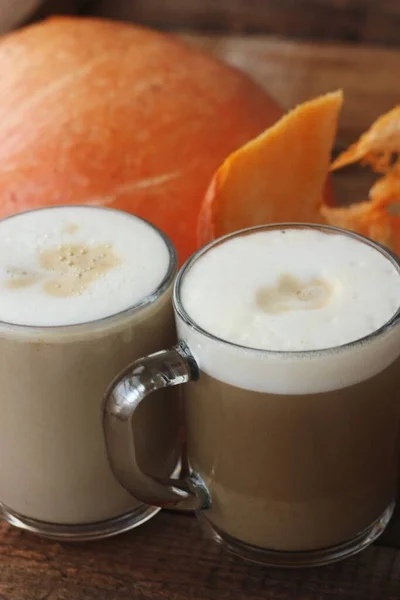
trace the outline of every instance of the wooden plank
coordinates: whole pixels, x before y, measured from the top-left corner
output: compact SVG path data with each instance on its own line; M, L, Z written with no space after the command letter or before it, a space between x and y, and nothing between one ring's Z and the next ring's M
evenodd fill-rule
M85 12L94 5L91 1L89 5L88 0L41 0L38 8L31 16L27 22L31 22L39 20L55 14L78 14L81 12Z
M191 517L175 514L162 513L157 518L137 530L110 540L82 545L55 544L12 529L4 524L0 526L0 598L10 600L182 600L186 599L207 600L293 600L398 600L400 596L400 551L386 548L371 547L358 556L325 568L287 571L279 569L267 569L230 557L203 534L198 523Z
M323 44L303 43L278 39L270 36L242 36L187 34L181 33L182 38L246 72L262 86L286 109L320 94L340 88L344 90L345 102L342 114L338 139L338 149L342 148L356 139L380 115L400 102L400 51L374 48L365 46L359 47L343 44Z
M400 45L400 4L395 0L316 0L270 0L262 2L256 0L148 0L98 0L95 10L99 15L133 21L155 27L174 29L183 28L202 31L268 33L305 39L326 40L341 40L357 42Z

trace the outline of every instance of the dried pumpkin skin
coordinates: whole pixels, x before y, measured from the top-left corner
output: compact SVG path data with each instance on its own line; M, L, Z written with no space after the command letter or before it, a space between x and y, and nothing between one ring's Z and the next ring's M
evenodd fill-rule
M390 172L396 172L400 175L400 161L398 155L400 151L400 105L399 105L376 120L367 132L363 134L355 144L353 144L334 161L331 166L331 170L335 170L340 168L360 161L364 164L370 166L378 173L388 174ZM393 158L397 159L393 163Z
M335 160L331 166L332 171L357 162L369 167L375 172L382 175L372 187L369 193L369 200L346 208L321 207L321 214L329 224L343 227L354 230L390 247L394 251L400 254L400 217L395 205L400 202L400 105L399 105L375 121L367 132L363 134L357 142L352 145Z
M210 185L201 209L198 222L198 241L200 246L219 236L245 227L266 223L287 221L322 222L320 208L326 195L326 184L332 147L335 139L339 114L343 100L343 93L338 90L300 105L280 119L276 124L229 156L217 171Z

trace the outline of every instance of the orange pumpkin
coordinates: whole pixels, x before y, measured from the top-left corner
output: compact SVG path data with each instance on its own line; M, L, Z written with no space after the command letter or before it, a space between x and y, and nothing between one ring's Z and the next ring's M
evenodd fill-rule
M227 155L277 120L283 113L266 93L246 76L170 36L125 24L91 19L55 18L6 35L0 42L0 218L27 209L56 204L88 204L119 208L147 218L164 230L177 245L181 261L196 249L195 229L201 202L213 173Z

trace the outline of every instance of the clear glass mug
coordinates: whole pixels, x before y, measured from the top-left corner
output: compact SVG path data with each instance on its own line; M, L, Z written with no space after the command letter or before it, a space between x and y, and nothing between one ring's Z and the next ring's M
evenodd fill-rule
M242 347L217 338L197 325L184 310L181 298L182 283L195 262L225 240L270 228L311 227L333 234L347 235L381 253L399 269L399 261L385 249L362 236L333 228L313 225L286 224L253 228L235 233L210 244L191 258L180 271L175 282L173 300L179 344L170 349L161 351L136 361L113 382L105 399L103 426L110 465L116 477L125 488L144 502L161 506L192 506L217 541L243 558L270 565L303 566L326 564L356 553L374 541L386 526L393 512L396 492L399 423L400 353L400 312L384 326L363 339L331 349L299 352L271 352ZM132 430L137 411L148 402L147 396L157 390L177 385L182 387L187 471L181 479L162 479L148 476L137 455ZM340 389L320 389L311 394L305 392L309 375L322 369L328 378L341 373ZM295 382L286 395L275 393L274 385L289 378ZM368 366L362 379L354 383L354 361ZM222 359L225 366L234 363L236 368L225 369L223 379L218 371ZM252 383L246 390L240 383L244 376ZM262 392L267 382L271 382L271 393Z
M172 300L172 290L177 268L177 258L175 248L162 232L149 224L154 233L164 241L169 257L165 274L153 292L122 312L86 323L60 326L26 326L0 322L0 387L0 517L17 527L54 539L80 541L110 536L140 525L160 510L157 506L145 504L128 493L113 476L107 458L102 427L102 400L110 381L133 359L176 341ZM143 440L149 430L158 437L150 452L145 453L146 469L154 475L169 475L179 468L181 450L178 435L179 398L174 390L164 390L162 407L154 397L142 409L136 420L138 440ZM78 224L81 210L117 214L111 209L75 206L73 210ZM36 210L32 213L65 210L61 206ZM26 213L8 218L17 222L30 216ZM123 219L139 219L124 213Z

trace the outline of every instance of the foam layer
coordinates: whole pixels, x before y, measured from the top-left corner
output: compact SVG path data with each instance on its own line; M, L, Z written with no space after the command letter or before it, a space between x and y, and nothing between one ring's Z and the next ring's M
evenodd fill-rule
M145 222L133 216L117 211L91 207L76 206L51 208L20 214L0 222L0 321L18 325L43 326L57 326L89 322L116 314L133 306L155 291L167 273L170 259L167 245L158 232Z
M226 341L246 346L248 350L216 342L188 327L180 320L178 324L179 334L189 345L201 368L218 379L243 388L274 393L312 393L344 387L358 382L379 372L394 361L400 353L400 326L372 340L349 347L340 347L364 337L383 326L398 310L400 302L400 274L394 262L372 247L349 236L310 229L288 229L284 231L268 230L230 239L208 251L192 265L183 277L180 294L183 306L192 320L204 330Z

